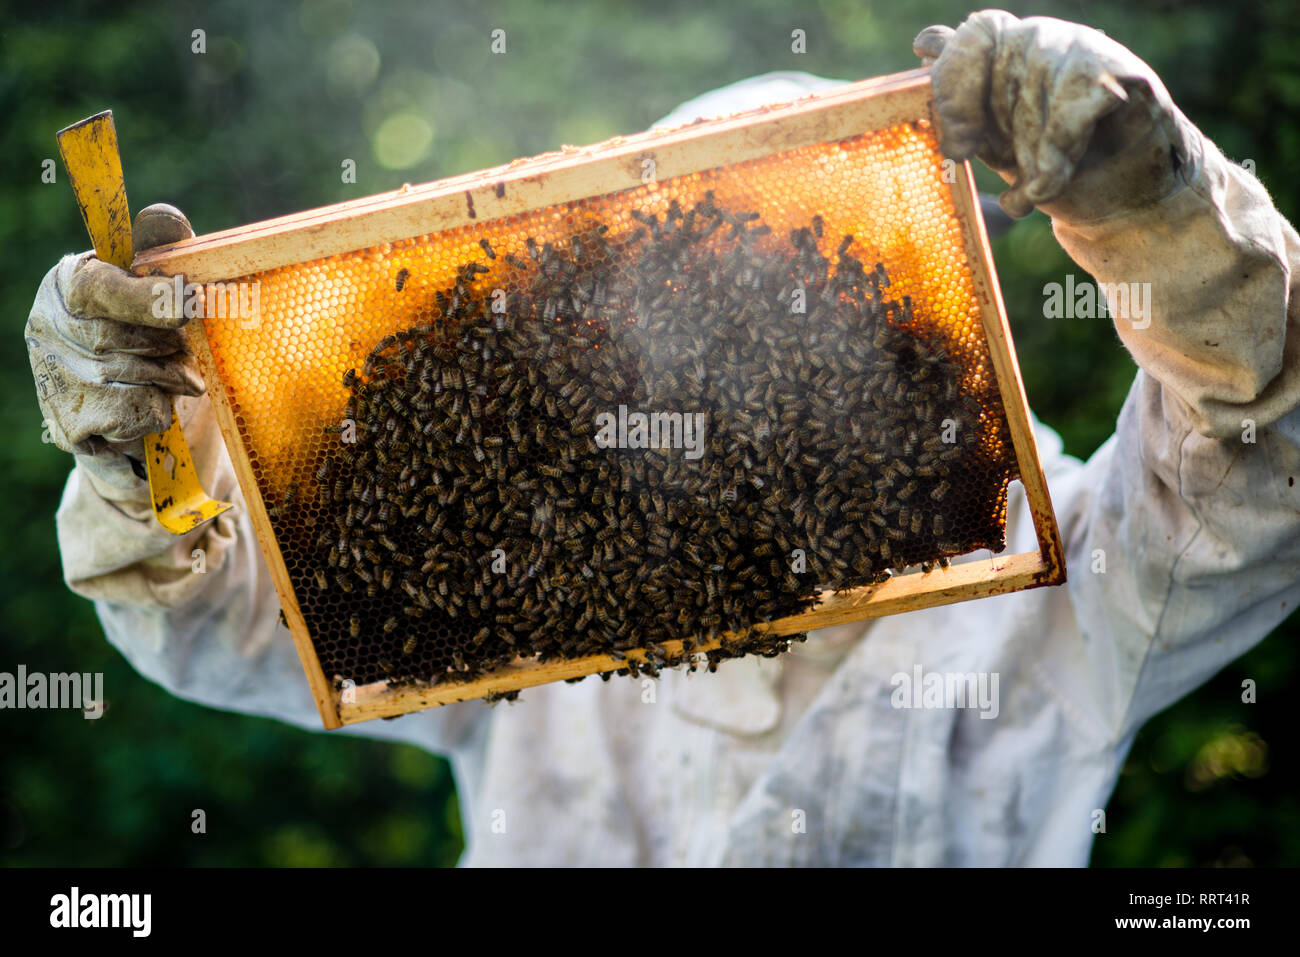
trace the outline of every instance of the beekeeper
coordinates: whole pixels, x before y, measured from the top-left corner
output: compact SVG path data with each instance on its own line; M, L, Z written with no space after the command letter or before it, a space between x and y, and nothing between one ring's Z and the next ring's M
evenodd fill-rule
M1118 316L1114 326L1140 367L1112 437L1085 464L1063 454L1058 436L1040 427L1037 440L1068 552L1069 584L823 630L782 658L727 662L715 675L666 672L650 695L629 678L527 689L516 706L462 703L357 728L357 733L415 743L452 760L465 816L466 864L712 864L1083 865L1131 741L1142 724L1260 641L1300 600L1300 360L1291 269L1300 262L1298 238L1255 178L1222 155L1174 106L1159 78L1131 52L1095 30L1063 22L984 10L957 28L929 27L914 48L932 67L942 149L953 158L980 157L1011 183L1000 202L1015 217L1041 208L1070 257L1100 282L1149 284L1149 316ZM210 408L171 321L152 316L150 284L84 255L66 257L46 276L25 329L43 413L59 446L77 455L56 520L66 579L72 590L93 600L108 638L145 677L195 702L319 728L319 720ZM141 437L168 424L166 394L174 395L206 490L237 505L214 522L177 539L156 524L140 473ZM668 123L790 99L829 83L795 73L750 79L686 105ZM920 674L978 674L997 695L966 708L929 707L903 687ZM150 207L136 221L141 247L191 235L188 222L171 207ZM1013 493L1008 509L1008 544L1018 552L1037 547L1024 497ZM206 573L192 573L193 549L206 550Z

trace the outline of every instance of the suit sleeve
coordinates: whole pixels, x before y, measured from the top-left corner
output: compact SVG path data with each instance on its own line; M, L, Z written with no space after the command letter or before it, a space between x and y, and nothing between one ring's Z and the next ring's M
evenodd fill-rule
M1300 602L1300 335L1292 267L1300 260L1300 241L1259 182L1198 134L1182 187L1157 205L1094 223L1054 223L1056 235L1072 258L1108 288L1117 331L1141 368L1119 418L1116 436L1069 480L1069 494L1057 504L1067 546L1071 596L1097 692L1113 732L1125 736L1259 642Z

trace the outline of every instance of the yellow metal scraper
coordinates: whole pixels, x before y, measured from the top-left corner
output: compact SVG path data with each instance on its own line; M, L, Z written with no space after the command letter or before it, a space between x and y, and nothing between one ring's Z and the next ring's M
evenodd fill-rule
M81 212L98 259L128 270L133 258L132 228L112 113L107 110L59 131L56 138ZM145 436L145 463L156 519L169 533L183 534L232 507L232 503L211 499L201 486L173 401L171 424L165 432Z

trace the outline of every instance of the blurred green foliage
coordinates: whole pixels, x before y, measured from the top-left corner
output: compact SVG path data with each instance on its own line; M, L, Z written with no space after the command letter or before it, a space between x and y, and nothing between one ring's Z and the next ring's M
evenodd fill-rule
M201 233L508 161L515 157L641 129L689 97L752 74L785 68L854 79L913 67L910 39L928 23L958 23L969 9L947 0L901 4L858 0L699 2L393 3L305 0L280 5L237 0L211 7L182 3L72 3L0 10L0 309L11 326L11 348L0 351L0 472L5 480L0 516L8 538L0 554L0 670L104 671L109 711L98 723L69 712L6 712L0 767L0 860L7 864L252 865L451 864L459 855L461 836L454 788L446 762L414 748L311 733L181 703L136 675L104 641L91 608L63 588L52 520L70 459L42 438L26 354L16 338L42 274L63 254L87 243L61 167L54 185L41 183L42 160L55 157L54 131L100 109L114 109L132 206L167 200L183 207ZM1093 856L1098 865L1300 864L1294 733L1283 702L1297 681L1294 620L1199 691L1151 721L1138 737ZM1295 219L1298 197L1292 162L1300 152L1300 9L1290 0L1124 3L1063 2L1004 6L1090 23L1133 48L1159 71L1182 109L1234 159L1252 159L1285 215ZM1061 431L1071 453L1087 457L1109 434L1135 369L1107 322L1042 319L1042 286L1074 269L1037 213L994 244L1030 401L1041 418ZM1258 682L1259 704L1240 702L1244 678ZM489 53L490 32L506 30L507 54ZM791 30L807 31L807 53L791 53ZM206 811L207 834L191 834L191 811ZM357 161L356 184L340 182L345 159ZM206 54L190 52L195 29L205 30ZM998 190L1001 181L981 169L980 184Z

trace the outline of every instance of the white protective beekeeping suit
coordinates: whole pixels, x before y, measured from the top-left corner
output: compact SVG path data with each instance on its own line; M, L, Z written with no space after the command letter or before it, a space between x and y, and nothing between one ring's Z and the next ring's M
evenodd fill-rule
M1067 549L1070 583L822 631L784 657L726 662L715 675L664 673L650 702L640 681L619 678L528 689L516 705L461 704L359 727L357 733L413 742L452 759L466 816L467 864L1085 864L1096 810L1104 807L1135 733L1143 723L1258 642L1300 599L1299 339L1291 273L1300 243L1257 180L1226 159L1177 112L1147 68L1116 45L1073 25L979 13L957 33L928 30L917 43L936 63L936 101L941 108L968 92L989 101L1004 133L1027 122L1045 127L1012 135L1013 143L966 143L1018 182L1003 204L1018 215L1041 204L1069 255L1101 282L1151 282L1151 324L1141 330L1120 319L1118 332L1141 366L1111 439L1085 464L1064 455L1057 435L1039 427L1040 451ZM135 477L105 478L82 463L72 471L57 519L66 577L73 590L94 600L108 637L143 675L191 701L319 728L319 721L207 400L185 398L180 412L207 490L237 507L180 540L158 528ZM1097 49L1114 59L1108 95L1124 98L1147 83L1160 117L1147 160L1168 164L1168 186L1152 197L1080 190L1053 203L1070 171L1088 187L1088 145L1054 142L1042 107ZM892 675L923 673L984 673L998 676L996 714L975 709L895 708ZM721 90L684 106L673 122L794 98L829 83L799 74L774 74ZM1037 547L1025 501L1014 489L1008 510L1008 547L1020 552ZM69 257L47 277L33 314L55 309L77 261ZM942 126L946 149L970 134L957 118ZM948 90L971 60L983 62L978 81ZM191 550L206 549L207 574L191 574Z

